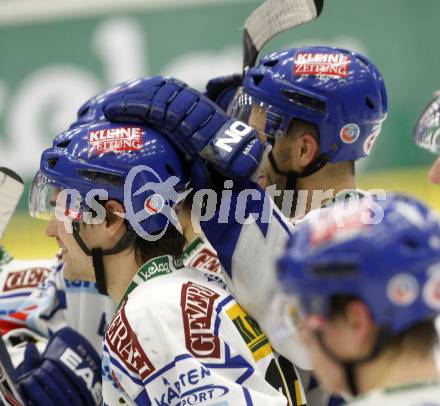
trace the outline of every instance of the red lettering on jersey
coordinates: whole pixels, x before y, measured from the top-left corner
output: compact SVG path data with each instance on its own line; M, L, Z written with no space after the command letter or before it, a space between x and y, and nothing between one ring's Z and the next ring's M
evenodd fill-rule
M30 268L17 271L10 272L7 277L3 287L3 291L8 291L25 288L30 288L38 286L42 281L44 281L50 272L50 269L44 268Z
M213 328L212 317L214 302L220 295L213 291L203 286L190 282L183 285L181 293L181 303L182 315L184 324L185 340L186 347L191 354L198 358L220 358L220 342L218 336L214 335Z
M191 261L188 266L203 270L208 270L212 272L219 272L220 268L220 263L215 253L207 248L203 248L203 249L199 251Z
M116 314L106 332L105 337L105 341L110 348L121 360L128 369L133 372L138 374L144 381L155 369L151 362L144 352L138 340L136 335L132 330L127 320L125 312L125 306L123 306Z

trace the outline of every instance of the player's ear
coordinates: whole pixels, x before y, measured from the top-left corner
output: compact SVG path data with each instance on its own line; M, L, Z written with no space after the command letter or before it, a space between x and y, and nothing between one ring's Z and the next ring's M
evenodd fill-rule
M315 137L311 133L305 132L297 136L296 142L297 146L296 145L297 151L297 161L299 165L301 170L307 167L319 153L319 145Z
M105 225L106 231L110 237L114 237L119 234L123 231L125 232L125 227L124 220L125 210L122 204L115 200L109 200L105 203L106 217Z
M371 350L374 342L374 339L377 333L377 329L367 305L363 302L359 300L352 300L347 306L345 310L345 319L352 334L354 347L355 345L360 354L364 353L368 354Z

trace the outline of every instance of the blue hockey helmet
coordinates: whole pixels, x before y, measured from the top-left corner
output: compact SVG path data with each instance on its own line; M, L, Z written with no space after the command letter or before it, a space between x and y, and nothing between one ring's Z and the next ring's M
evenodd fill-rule
M375 140L379 134L387 112L387 96L383 78L375 66L366 58L358 53L338 48L315 46L313 47L295 48L270 54L262 58L257 67L251 68L245 73L243 86L237 93L229 109L229 114L249 123L252 111L257 108L265 112L264 134L273 139L286 134L294 118L314 124L318 129L320 141L320 155L332 162L356 160L369 154Z
M355 210L349 209L342 203L323 211L316 222L298 224L278 265L278 273L280 284L288 295L295 299L300 310L306 318L310 315L312 320L329 317L331 297L341 295L356 296L366 303L376 324L393 334L398 334L420 321L432 319L440 312L440 223L437 214L412 197L388 194L386 200L378 201L368 197L362 198Z
M107 199L114 199L122 203L126 211L125 217L132 229L143 238L150 238L165 228L173 218L172 207L178 198L179 192L184 190L189 179L176 152L166 139L156 131L141 125L113 123L103 120L72 127L55 138L52 147L42 153L39 171L36 176L30 191L29 204L30 213L35 217L46 217L53 214L53 198L57 190L75 190L75 194L62 203L70 206L65 208L70 217L84 220L83 214L90 211L87 195L92 198L103 190Z
M154 77L142 77L135 79L122 82L94 96L85 102L78 110L76 119L70 126L71 129L78 126L93 122L106 120L103 110L103 107L109 98L117 93L122 93L127 92L130 88L139 86L144 81L148 82L148 87L153 95L157 88L152 85L152 81L157 82L157 87L161 85L165 79L164 77L160 76ZM140 97L141 100L149 95L143 93Z

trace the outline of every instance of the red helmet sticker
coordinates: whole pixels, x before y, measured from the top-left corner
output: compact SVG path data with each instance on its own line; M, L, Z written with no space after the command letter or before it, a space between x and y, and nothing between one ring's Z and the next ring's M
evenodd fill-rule
M398 306L407 306L413 303L417 299L419 292L419 285L416 278L412 275L405 273L401 273L392 277L389 281L387 285L387 295L389 300L394 304Z
M360 129L358 125L354 123L350 123L343 126L340 132L340 137L343 143L350 144L355 142L359 137L360 133Z
M351 61L350 56L340 53L317 53L299 52L295 55L294 72L295 76L309 75L326 76L337 78L347 78L349 71L349 65Z
M89 131L88 136L89 152L93 152L99 154L110 152L139 151L142 146L142 129L138 127L121 127L119 128L115 128L95 130Z
M161 212L165 204L164 198L160 195L158 194L154 194L146 198L145 205L145 210L150 214L155 214Z

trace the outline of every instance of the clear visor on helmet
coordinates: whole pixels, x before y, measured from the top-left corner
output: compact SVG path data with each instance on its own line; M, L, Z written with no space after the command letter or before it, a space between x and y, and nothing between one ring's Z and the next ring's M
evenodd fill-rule
M39 170L33 181L30 191L28 204L29 212L32 217L45 220L49 220L54 216L61 219L66 219L66 217L73 219L80 219L80 206L81 198L78 192L71 190L61 189L49 178Z
M282 115L278 113L276 108L269 104L265 103L250 95L241 86L238 90L228 108L227 114L231 117L235 118L248 124L257 130L261 136L272 138L278 138L286 133L288 123L286 123Z
M436 96L432 102L427 106L420 116L413 133L413 137L414 141L417 145L434 153L440 155L440 93L437 92Z

